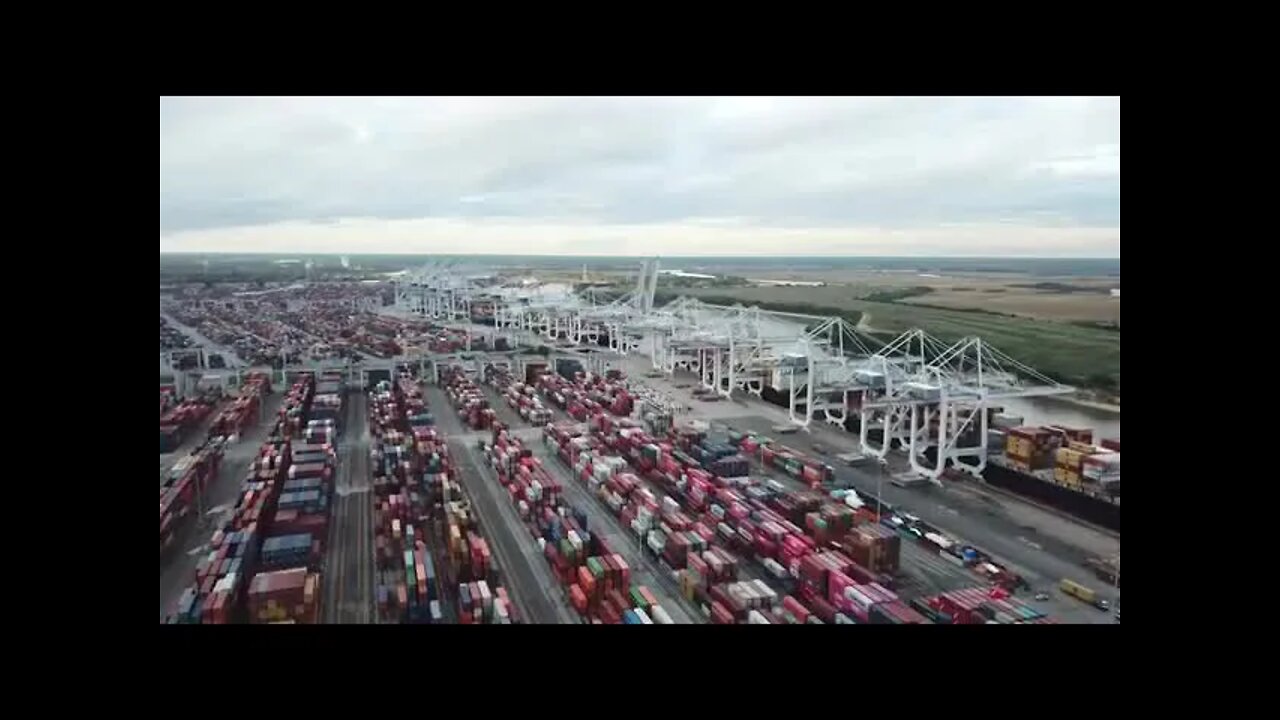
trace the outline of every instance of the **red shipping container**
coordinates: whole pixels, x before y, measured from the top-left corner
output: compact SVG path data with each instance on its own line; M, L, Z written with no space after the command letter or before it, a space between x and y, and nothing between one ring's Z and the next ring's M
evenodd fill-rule
M596 582L594 578L584 565L577 568L577 583L574 587L580 587L583 593L589 601L593 601L596 597Z
M783 599L782 605L785 612L789 614L791 619L788 621L797 624L805 624L811 614L809 610L797 600L788 594Z
M720 602L716 601L711 604L711 620L713 624L734 624L735 620L733 614Z
M809 605L816 616L825 623L829 624L834 623L835 619L836 609L829 603L825 600L819 597L815 597L810 600Z

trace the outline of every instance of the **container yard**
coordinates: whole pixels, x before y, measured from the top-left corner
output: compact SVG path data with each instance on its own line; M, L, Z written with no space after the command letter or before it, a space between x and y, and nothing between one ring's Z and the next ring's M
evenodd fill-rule
M185 298L165 312L247 366L216 391L181 393L162 384L162 622L181 624L516 624L1034 624L1105 621L1110 600L1118 601L1118 544L1034 506L992 496L949 466L936 483L896 483L932 456L877 458L831 422L793 433L795 408L779 408L749 394L717 404L704 401L717 392L698 387L715 368L710 352L700 351L699 361L651 374L650 357L619 352L620 334L597 328L593 353L518 354L530 342L528 329L510 328L511 306L489 297L453 319L381 312L365 302L376 290L332 285L281 291L270 295ZM983 475L1008 471L1115 508L1118 529L1119 444L1076 427L1032 427L986 407L991 452ZM544 328L580 347L588 331L550 318ZM947 428L925 421L916 440L939 437ZM806 392L804 413L833 412ZM927 403L942 396L917 387Z

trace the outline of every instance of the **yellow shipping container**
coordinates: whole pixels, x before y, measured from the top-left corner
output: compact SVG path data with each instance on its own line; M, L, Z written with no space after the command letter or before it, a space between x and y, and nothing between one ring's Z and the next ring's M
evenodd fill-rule
M1081 466L1084 458L1084 454L1078 451L1067 448L1061 448L1055 452L1056 464L1065 468L1078 470Z
M1074 441L1069 441L1068 446L1070 449L1087 455L1096 453L1098 449L1090 443L1086 443Z

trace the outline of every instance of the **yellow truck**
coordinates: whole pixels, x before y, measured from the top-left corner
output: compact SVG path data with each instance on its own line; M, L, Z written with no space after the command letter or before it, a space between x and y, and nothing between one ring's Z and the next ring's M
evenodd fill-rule
M1071 580L1064 578L1061 582L1059 587L1062 592L1067 595L1094 606L1104 611L1109 609L1110 605L1108 601L1097 597L1097 595L1093 590Z

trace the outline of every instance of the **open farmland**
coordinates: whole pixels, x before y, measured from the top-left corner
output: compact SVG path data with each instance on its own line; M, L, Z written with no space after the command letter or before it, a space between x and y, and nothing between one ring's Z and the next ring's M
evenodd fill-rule
M931 293L904 299L900 302L961 309L977 308L990 312L1029 317L1035 319L1066 322L1095 322L1120 324L1120 298L1097 292L1047 292L1024 288L1000 287L977 289L960 286L937 290Z
M722 288L686 291L709 301L733 299L745 303L811 305L813 312L861 312L864 326L885 334L895 334L917 326L945 341L953 341L968 335L977 335L1009 355L1043 372L1050 373L1069 382L1087 386L1102 385L1100 376L1106 375L1118 389L1120 373L1120 332L1065 323L1004 316L977 312L914 306L903 302L878 302L859 299L855 287L834 285L816 288L788 287ZM918 296L922 302L928 302L934 295Z

